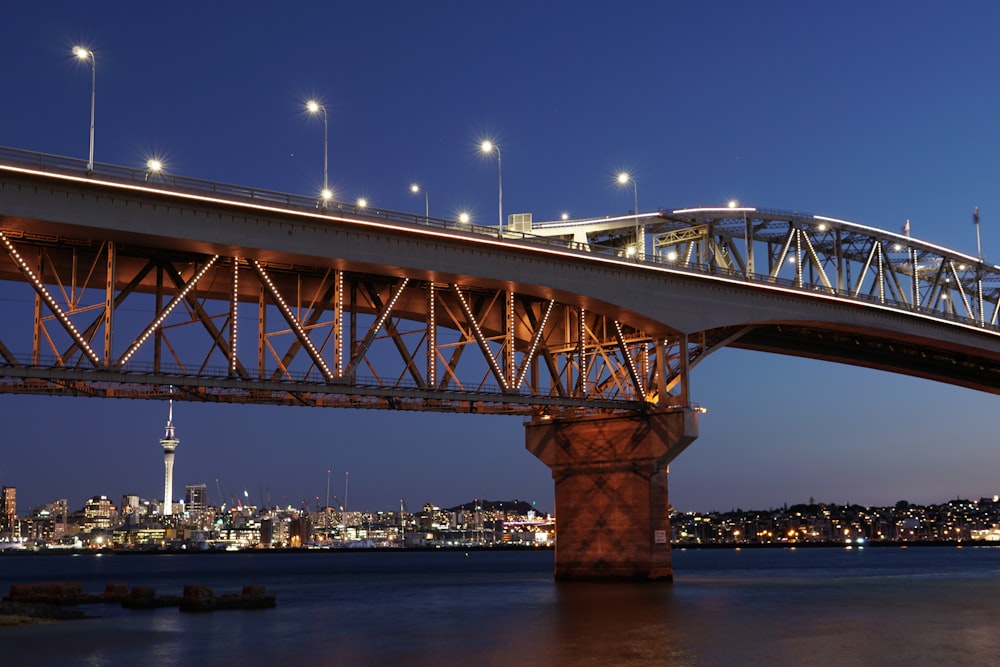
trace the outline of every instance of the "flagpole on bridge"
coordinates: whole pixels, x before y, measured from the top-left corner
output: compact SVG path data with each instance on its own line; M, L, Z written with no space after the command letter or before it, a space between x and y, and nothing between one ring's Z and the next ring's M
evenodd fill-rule
M979 211L978 206L974 208L973 218L974 224L976 228L977 244L977 256L981 263L982 259L981 240L979 222Z

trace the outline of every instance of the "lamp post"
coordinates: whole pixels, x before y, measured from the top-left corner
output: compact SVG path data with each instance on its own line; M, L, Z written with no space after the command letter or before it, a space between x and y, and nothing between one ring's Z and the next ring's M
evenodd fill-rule
M618 173L616 181L623 186L631 183L634 194L635 233L636 255L639 259L644 259L644 238L641 238L640 229L638 208L637 199L637 185L635 179L627 172L622 172Z
M73 54L81 60L89 60L92 72L91 103L90 129L89 140L89 155L87 167L87 174L93 173L94 162L95 111L96 85L96 59L93 51L82 46L77 46L73 48Z
M423 192L425 196L425 222L429 222L429 196L427 190L423 188L418 184L415 183L410 185L410 191L415 194Z
M326 107L322 104L315 100L309 100L306 104L306 108L308 112L314 114L322 112L324 128L323 141L324 145L323 170L323 188L321 194L324 208L332 196L328 182L328 119Z
M155 158L149 158L146 163L147 170L144 181L148 181L150 175L159 175L163 168L163 165L161 161Z
M492 154L495 150L498 161L498 238L502 238L503 234L502 194L502 175L501 154L500 147L496 144L489 140L483 140L480 146L481 151L485 154Z

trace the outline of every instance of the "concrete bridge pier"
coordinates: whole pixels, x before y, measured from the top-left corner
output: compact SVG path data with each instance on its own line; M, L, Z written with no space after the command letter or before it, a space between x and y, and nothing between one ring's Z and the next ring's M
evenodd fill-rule
M577 419L538 419L526 424L526 448L551 469L555 485L555 507L557 519L557 535L555 555L555 578L561 580L622 581L669 581L673 579L668 508L667 464L697 438L697 411L687 409L643 414L586 417Z

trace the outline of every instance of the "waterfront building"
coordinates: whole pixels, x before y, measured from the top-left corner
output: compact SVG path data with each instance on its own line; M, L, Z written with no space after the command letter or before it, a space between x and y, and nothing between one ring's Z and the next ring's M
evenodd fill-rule
M0 490L0 508L2 508L2 515L0 515L0 538L13 541L16 537L17 527L18 521L16 503L16 487L10 486L3 486Z
M115 510L107 496L102 495L100 496L94 496L85 502L84 511L84 523L83 528L85 532L104 531L112 528L112 518Z

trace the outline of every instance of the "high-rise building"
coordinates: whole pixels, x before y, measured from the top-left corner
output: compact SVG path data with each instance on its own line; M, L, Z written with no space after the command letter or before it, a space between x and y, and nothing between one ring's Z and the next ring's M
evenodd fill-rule
M109 529L111 525L112 516L115 510L107 496L102 495L100 496L94 496L85 501L84 510L84 529L88 531Z
M2 507L2 515L0 515L0 532L5 535L13 536L17 522L16 495L16 487L4 486L0 490L0 507Z
M175 436L174 428L172 420L172 399L169 400L168 417L164 438L159 440L164 452L164 463L165 471L163 505L162 515L167 516L172 515L172 477L174 458L174 452L180 441Z
M188 484L185 489L185 510L192 519L201 519L204 514L207 507L207 485L203 483Z

